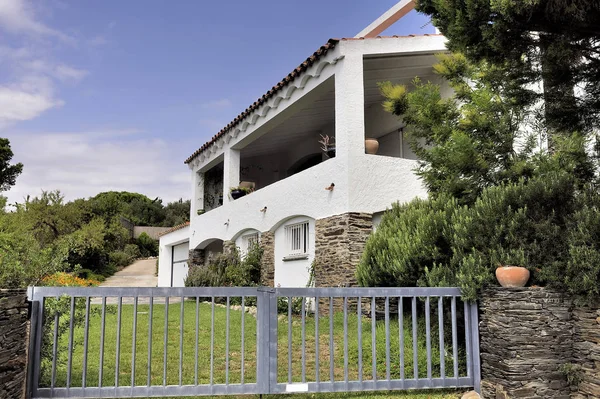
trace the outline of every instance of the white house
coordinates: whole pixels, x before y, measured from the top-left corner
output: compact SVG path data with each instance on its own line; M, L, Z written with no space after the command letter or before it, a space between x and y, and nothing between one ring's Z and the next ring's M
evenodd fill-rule
M435 54L446 51L445 38L440 35L421 35L382 37L375 35L400 17L413 2L404 0L355 38L331 39L184 161L191 169L193 198L189 225L160 237L159 286L182 285L187 268L204 264L209 258L233 245L244 251L250 243L258 240L265 250L263 258L263 284L275 286L306 286L310 266L314 260L316 286L352 285L355 281L354 271L362 253L366 239L379 220L381 213L395 201L405 202L426 193L414 174L415 158L403 136L401 120L382 109L378 83L384 81L408 84L415 77L443 84L440 78L433 73L432 66L436 61ZM241 183L255 186L255 191L237 199L231 198L230 189ZM322 135L335 138L335 155L328 156L319 143ZM365 138L376 138L380 144L376 154L366 154ZM184 254L189 248L189 262Z

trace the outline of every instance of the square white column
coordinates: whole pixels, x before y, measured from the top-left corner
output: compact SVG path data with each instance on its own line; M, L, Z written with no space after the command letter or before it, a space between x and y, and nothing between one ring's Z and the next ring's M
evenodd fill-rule
M231 187L237 187L240 182L240 151L230 148L226 148L224 152L224 166L223 189L223 193L224 205L230 200L229 192Z
M363 56L359 53L357 54L347 54L339 66L339 70L335 75L335 121L336 143L336 157L340 157L342 162L347 162L355 156L360 156L364 154L365 123L364 108Z
M190 221L197 215L197 211L204 208L204 173L197 171L192 171L192 196Z

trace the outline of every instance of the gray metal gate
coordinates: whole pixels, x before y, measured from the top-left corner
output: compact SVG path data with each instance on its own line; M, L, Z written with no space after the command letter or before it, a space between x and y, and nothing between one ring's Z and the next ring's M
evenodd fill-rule
M463 303L457 288L185 288L86 288L32 287L29 293L32 304L32 315L28 388L29 398L154 397L247 394L294 392L332 392L473 387L479 392L480 372L477 305Z

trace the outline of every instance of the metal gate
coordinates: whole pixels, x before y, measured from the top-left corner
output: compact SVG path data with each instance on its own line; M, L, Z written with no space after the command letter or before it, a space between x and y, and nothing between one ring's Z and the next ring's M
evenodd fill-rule
M29 292L32 308L28 395L33 398L151 397L281 393L286 392L333 392L473 387L479 392L480 378L479 342L477 305L462 302L457 288L201 288L86 288L32 287Z

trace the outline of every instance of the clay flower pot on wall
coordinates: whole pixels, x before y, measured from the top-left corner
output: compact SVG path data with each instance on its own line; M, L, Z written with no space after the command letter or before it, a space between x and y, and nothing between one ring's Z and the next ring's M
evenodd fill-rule
M501 266L496 269L496 276L498 281L502 287L510 288L521 287L525 286L530 277L530 271L523 267L513 266Z
M379 147L379 143L377 139L373 138L367 138L365 141L365 149L367 154L371 154L373 155L377 153Z

